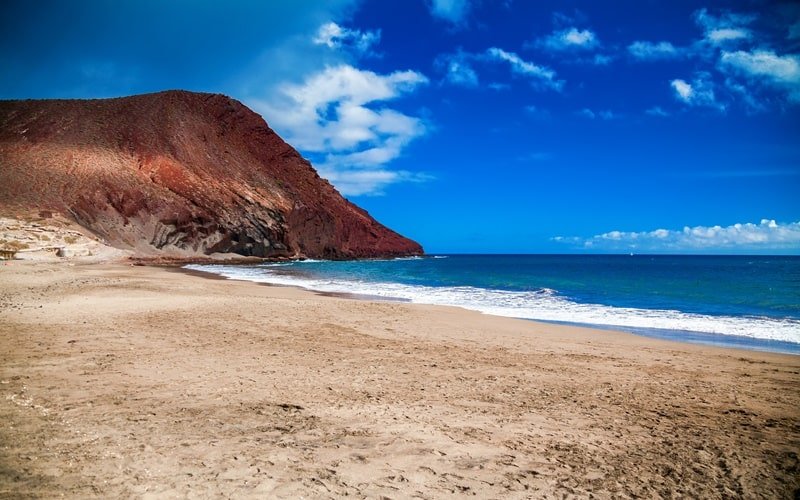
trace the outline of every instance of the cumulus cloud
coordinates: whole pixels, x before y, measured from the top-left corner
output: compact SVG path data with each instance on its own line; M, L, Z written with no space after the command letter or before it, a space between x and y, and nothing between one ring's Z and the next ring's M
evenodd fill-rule
M571 27L566 29L556 31L538 42L543 47L556 51L592 49L598 47L600 43L596 35L593 31L586 29L581 30L575 27Z
M627 46L627 52L633 60L644 61L692 59L699 70L693 79L674 79L669 82L676 99L687 105L697 107L708 107L724 110L734 103L740 104L749 113L767 111L772 104L780 103L787 95L789 103L800 102L800 57L796 54L780 54L769 48L771 43L781 43L774 36L754 30L757 15L725 11L712 12L707 9L700 9L693 14L694 23L703 30L702 37L684 47L678 47L667 41L652 42L646 41L635 41ZM785 28L791 38L792 28L786 24ZM766 24L776 22L764 19Z
M343 47L352 49L361 54L365 54L369 52L372 46L376 44L380 41L381 34L380 30L372 31L363 31L355 29L349 29L341 26L334 22L329 22L321 26L312 41L318 45L323 45L335 49Z
M800 83L800 58L794 55L779 56L770 50L758 50L751 52L740 51L734 52L723 52L721 62L732 66L752 75L768 77L778 82L791 83Z
M790 97L794 100L800 100L800 58L796 55L779 55L772 51L765 50L723 52L720 59L721 68L725 71L732 71L747 77L789 89Z
M694 92L692 85L681 79L673 79L670 83L676 94L679 99L687 103L691 102Z
M682 79L674 79L669 83L674 92L675 98L689 106L700 106L716 108L720 110L724 110L725 106L717 101L715 95L713 85L707 74L703 73L698 73L690 83Z
M779 53L769 45L782 42L773 35L754 30L751 25L759 18L755 15L724 11L712 13L705 8L695 12L693 16L696 24L703 29L703 37L685 49L677 49L679 54L694 58L717 76L719 95L711 97L714 91L709 74L705 79L706 93L700 92L694 81L689 83L684 80L673 80L671 84L678 98L687 104L699 106L714 106L721 109L720 101L741 103L747 112L765 112L773 105L785 100L792 104L800 103L800 54ZM632 55L642 49L655 48L631 45L629 49ZM787 38L791 40L793 25L786 23L783 27L789 34ZM695 92L684 92L687 88L679 82L687 83Z
M429 4L429 10L433 16L447 21L455 25L463 24L465 22L471 7L469 0L431 0Z
M386 107L384 103L409 93L428 82L425 76L414 71L398 71L384 75L342 64L312 74L299 84L283 84L273 99L254 103L286 140L302 151L319 154L324 160L318 166L344 194L365 194L378 186L409 178L405 173L382 170L383 166L401 155L402 151L412 140L425 134L427 126L423 120Z
M655 60L674 59L680 57L681 53L678 49L669 42L665 41L658 42L636 41L627 46L628 53L634 58L638 60L648 61Z
M509 52L496 47L491 47L486 52L486 56L491 60L506 62L510 65L512 73L521 75L530 78L533 84L559 91L563 88L563 81L557 80L555 71L546 67L540 66L528 61L524 60L514 52Z
M554 237L554 241L580 246L584 248L603 251L676 252L743 251L800 250L800 222L781 224L773 220L764 219L757 223L739 223L724 227L718 225L708 227L704 226L686 227L680 230L657 229L652 231L638 232L612 231L588 238L568 237Z
M554 13L553 20L556 29L550 34L523 44L523 48L543 51L552 57L559 57L561 61L576 64L600 66L608 66L617 56L611 52L601 53L603 45L595 32L587 28L579 28L575 25L586 24L586 17L579 13L574 16L566 15L562 13ZM565 53L570 54L568 59L563 58Z
M365 56L374 56L382 32L367 30L341 22L352 14L357 2L352 0L336 0L332 2L314 2L300 10L307 13L300 28L286 28L290 34L279 37L280 42L269 45L251 65L242 69L235 92L251 108L262 114L271 127L305 156L346 195L377 194L391 183L420 181L427 177L416 173L398 171L393 161L404 154L409 144L428 133L431 127L426 119L400 108L402 99L414 94L428 82L426 76L416 71L367 71L358 67L358 61Z

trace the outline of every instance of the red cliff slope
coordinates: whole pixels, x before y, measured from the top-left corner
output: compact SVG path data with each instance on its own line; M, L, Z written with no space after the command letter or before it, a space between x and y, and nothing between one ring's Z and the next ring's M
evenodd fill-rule
M420 245L395 233L374 220L368 213L343 198L326 180L320 178L309 162L271 130L262 118L237 101L221 95L172 91L114 99L0 101L0 210L36 209L60 211L113 245L147 254L205 254L225 252L266 257L357 258L422 254Z

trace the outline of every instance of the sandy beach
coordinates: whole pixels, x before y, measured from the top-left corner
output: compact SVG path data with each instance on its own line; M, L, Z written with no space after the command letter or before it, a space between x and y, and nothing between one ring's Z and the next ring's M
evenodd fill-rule
M460 309L327 297L296 289L201 277L167 268L110 264L12 261L0 269L0 498L28 498L299 497L412 498L542 498L589 497L796 498L800 491L800 357L666 342L627 334L492 317Z

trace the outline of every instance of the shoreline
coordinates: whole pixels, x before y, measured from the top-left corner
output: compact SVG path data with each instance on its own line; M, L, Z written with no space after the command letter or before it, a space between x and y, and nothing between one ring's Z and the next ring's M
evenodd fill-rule
M316 297L325 297L371 303L397 303L415 307L460 311L466 314L474 314L491 318L529 323L545 328L549 325L564 328L566 333L573 329L590 332L597 335L612 335L631 336L648 341L662 342L679 346L690 346L702 349L768 354L784 356L800 356L800 346L797 352L778 350L758 349L732 344L688 341L666 334L662 336L642 333L613 325L591 324L542 320L495 315L455 305L445 305L417 303L404 299L355 293L319 291L296 285L262 282L233 278L203 270L186 268L187 263L171 263L163 266L159 264L150 266L156 268L166 268L173 272L183 273L204 279L246 283L259 286L291 289L300 293L309 294ZM787 342L720 334L712 334L704 332L683 332L679 330L662 330L666 332L685 333L705 336L742 338L746 341L758 341L783 343ZM638 329L642 330L659 330L657 329Z
M567 326L582 327L606 331L612 331L634 335L642 337L686 344L728 349L756 352L764 352L796 356L800 356L800 345L792 342L724 334L669 329L624 327L611 325L576 323L540 320L531 320L546 323Z
M800 487L797 471L800 446L800 357L788 355L710 347L648 338L627 333L554 325L487 315L461 308L321 296L306 290L233 280L208 279L159 267L105 264L16 263L0 268L0 335L7 349L0 356L0 417L7 423L0 432L0 496L134 497L187 495L291 498L301 496L462 496L526 498L532 496L595 496L791 497Z
M330 292L306 288L300 285L273 283L230 277L210 271L186 268L186 264L175 263L173 267L178 271L205 278L248 282L268 286L288 287L323 296L346 298L351 300L399 302L410 304L457 308L466 311L476 312L498 318L514 319L548 325L558 325L566 327L585 328L602 331L607 331L684 344L758 352L764 352L800 356L800 345L793 342L730 334L713 333L687 330L627 326L538 319L496 315L457 305L442 305L413 302L407 299L358 293Z

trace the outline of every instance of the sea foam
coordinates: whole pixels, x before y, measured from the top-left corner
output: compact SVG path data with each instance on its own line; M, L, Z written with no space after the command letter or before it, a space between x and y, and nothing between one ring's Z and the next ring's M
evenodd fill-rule
M629 308L587 303L578 303L560 295L554 290L545 288L529 291L511 291L464 286L439 287L353 280L317 279L307 276L279 272L281 264L255 267L212 265L190 265L186 268L214 273L232 279L301 287L306 289L323 292L353 294L404 300L414 303L460 307L493 315L535 320L639 329L671 330L736 336L800 344L800 321L789 318L774 318L754 316L714 316L670 310Z

